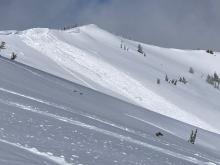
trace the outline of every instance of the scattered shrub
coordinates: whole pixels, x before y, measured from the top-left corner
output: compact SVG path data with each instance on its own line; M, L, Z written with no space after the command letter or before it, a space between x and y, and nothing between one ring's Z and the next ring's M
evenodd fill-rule
M210 54L214 54L214 51L210 49L206 50L206 52Z

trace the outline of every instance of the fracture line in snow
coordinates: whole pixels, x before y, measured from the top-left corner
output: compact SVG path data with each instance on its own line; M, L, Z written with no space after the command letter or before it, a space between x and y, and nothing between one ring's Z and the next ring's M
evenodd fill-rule
M84 80L75 74L73 74L75 73L66 67L62 66L60 67L62 68L72 75L73 76L82 82L88 87L92 89L97 91L92 85L88 83Z
M31 70L32 69L29 69L24 66L18 64L14 62L9 60L10 59L5 59L0 57L1 60L11 64L13 65L17 65L15 66L25 70L26 71L27 71L33 74L34 75L35 75L41 78L42 79L46 80L47 81L52 82L66 88L66 86L61 83L56 82L58 81L53 81L46 77L41 75L36 72ZM77 77L81 82L82 80L80 78L75 75L76 79ZM97 90L91 86L88 87L92 88L90 89ZM84 83L86 83L85 81Z
M44 153L46 152L41 152L35 148L31 148L22 146L21 144L15 143L10 142L2 139L0 139L0 142L2 142L15 147L29 152L35 155L37 155L43 157L45 159L50 160L50 161L60 165L73 165L65 161L65 159L60 157L54 156L50 154Z
M183 154L178 153L156 146L137 140L128 136L122 135L118 133L110 131L91 125L75 120L64 117L46 112L40 111L35 109L30 106L23 105L19 103L14 102L10 102L3 100L1 100L1 102L10 106L14 106L18 108L42 115L48 117L73 125L77 126L94 131L102 134L116 138L120 140L135 144L144 147L149 148L161 153L177 158L193 163L203 165L207 165L211 162L204 162L192 157L183 155Z
M129 114L124 114L127 116L136 120L140 121L144 123L146 123L153 126L165 131L171 133L169 134L174 134L168 130L158 126L159 125L156 125L143 119L139 118L135 116L133 116Z

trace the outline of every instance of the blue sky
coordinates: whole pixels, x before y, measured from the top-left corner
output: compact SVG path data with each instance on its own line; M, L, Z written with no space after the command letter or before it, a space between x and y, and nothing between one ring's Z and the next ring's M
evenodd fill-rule
M208 48L220 50L219 46L220 40L219 34L220 20L220 0L0 0L0 13L3 18L0 20L0 30L14 29L21 30L34 27L41 27L60 28L66 25L80 24L79 25L94 23L107 30L123 36L147 43L165 47L171 47L189 49L203 48L206 49Z

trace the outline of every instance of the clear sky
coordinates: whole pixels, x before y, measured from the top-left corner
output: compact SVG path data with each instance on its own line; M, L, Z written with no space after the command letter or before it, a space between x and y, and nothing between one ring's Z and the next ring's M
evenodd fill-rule
M147 43L165 47L169 47L189 49L203 48L204 49L210 48L220 50L220 37L219 33L220 25L220 0L0 0L0 13L1 17L0 22L0 30L5 30L12 29L21 30L34 27L41 27L60 28L66 25L72 25L77 24L81 25L93 23L116 34Z

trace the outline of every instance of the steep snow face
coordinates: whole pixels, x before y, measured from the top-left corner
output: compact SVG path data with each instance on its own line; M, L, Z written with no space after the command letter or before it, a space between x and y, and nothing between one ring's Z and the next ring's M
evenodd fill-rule
M144 50L146 54L145 57L137 52L137 43L114 35L101 29L94 25L89 25L65 31L52 30L48 29L38 28L16 33L0 36L2 40L4 40L8 43L8 47L3 54L9 54L12 50L18 53L18 60L24 63L81 84L93 89L109 94L132 103L149 109L153 111L193 125L214 132L220 133L220 123L217 122L220 115L218 99L220 95L218 90L215 90L205 82L205 76L209 73L216 71L220 71L219 65L215 61L220 58L218 52L215 57L202 51L189 51L161 48L142 44ZM170 79L177 79L183 75L189 82L185 85L179 83L175 86L163 81L166 73ZM189 74L188 72L190 65L194 68L195 74ZM157 77L161 79L161 84L157 86L156 81Z

